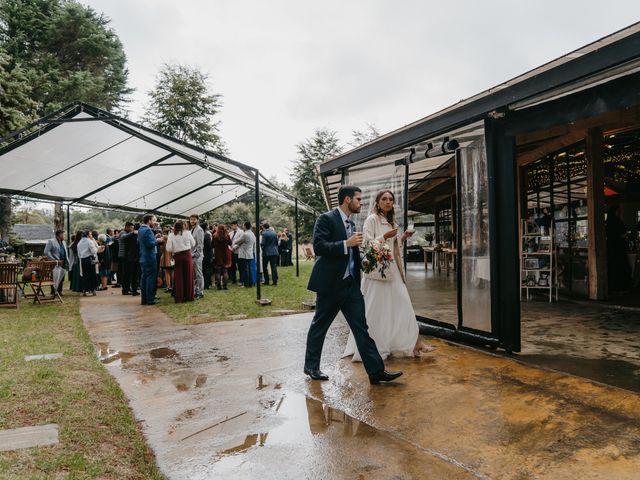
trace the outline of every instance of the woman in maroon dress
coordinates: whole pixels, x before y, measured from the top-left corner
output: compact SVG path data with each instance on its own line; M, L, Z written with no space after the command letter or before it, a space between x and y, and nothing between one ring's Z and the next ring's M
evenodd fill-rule
M195 245L195 240L189 230L184 228L184 222L178 221L174 225L173 232L169 234L166 245L166 251L173 253L174 261L174 295L176 304L194 300L194 274L191 250Z
M227 290L228 274L228 269L231 265L232 257L232 252L230 248L231 242L230 238L223 224L219 224L214 235L213 236L212 243L214 250L214 263L216 286L217 290L223 289Z

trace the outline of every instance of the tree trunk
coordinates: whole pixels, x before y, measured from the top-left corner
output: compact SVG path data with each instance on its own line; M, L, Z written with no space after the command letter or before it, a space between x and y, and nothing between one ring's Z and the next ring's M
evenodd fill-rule
M64 231L65 223L65 217L62 205L60 202L55 202L54 207L54 232L59 230Z
M12 217L11 199L7 197L0 197L0 236L3 240L8 241L9 237L9 232L11 228L11 215Z

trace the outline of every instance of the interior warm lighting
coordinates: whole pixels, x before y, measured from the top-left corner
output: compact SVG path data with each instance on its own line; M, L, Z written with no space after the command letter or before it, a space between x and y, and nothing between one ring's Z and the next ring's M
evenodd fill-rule
M607 186L605 186L604 189L604 193L605 197L609 197L619 195L619 192L618 192Z

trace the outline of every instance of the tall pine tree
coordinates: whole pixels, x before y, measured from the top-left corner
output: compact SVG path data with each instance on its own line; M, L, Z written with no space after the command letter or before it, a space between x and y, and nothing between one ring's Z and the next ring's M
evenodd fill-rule
M0 0L0 136L22 127L33 120L75 100L81 100L110 111L122 112L126 105L131 90L127 86L128 73L123 47L115 32L109 27L110 19L73 0ZM0 199L0 231L4 238L9 227L11 203L7 200ZM63 224L57 224L55 228L61 228Z
M320 212L326 209L318 177L317 166L322 163L340 154L343 150L336 132L325 128L317 128L312 137L296 145L297 151L297 157L292 168L293 192L300 200ZM300 224L300 230L302 238L311 238L315 219L308 215L303 215Z
M222 106L221 95L211 93L208 84L208 75L196 68L183 65L175 65L165 64L158 74L154 88L149 92L150 102L146 109L143 122L153 128L161 132L215 151L222 154L228 153L226 147L219 134L219 123L214 118L219 112Z

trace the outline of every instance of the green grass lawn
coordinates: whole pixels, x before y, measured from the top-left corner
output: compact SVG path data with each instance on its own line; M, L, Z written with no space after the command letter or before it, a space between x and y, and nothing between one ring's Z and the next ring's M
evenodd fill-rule
M245 318L255 318L282 315L278 310L286 310L303 311L302 302L315 299L315 295L306 289L308 280L313 264L309 261L300 261L300 277L295 276L296 271L295 266L278 269L279 277L278 286L262 286L262 298L270 299L273 303L268 306L261 306L256 304L256 288L246 289L229 284L229 290L217 290L213 288L205 291L204 298L191 302L175 304L171 296L159 290L160 308L179 323L188 324L204 323Z
M10 452L0 452L0 479L87 478L122 479L163 478L154 464L152 453L146 445L122 392L97 359L93 347L79 314L79 296L67 293L64 298L65 304L33 305L27 300L20 301L19 309L0 309L0 430L51 423L60 425L60 445L17 450ZM25 362L23 356L59 352L65 354L61 359Z

